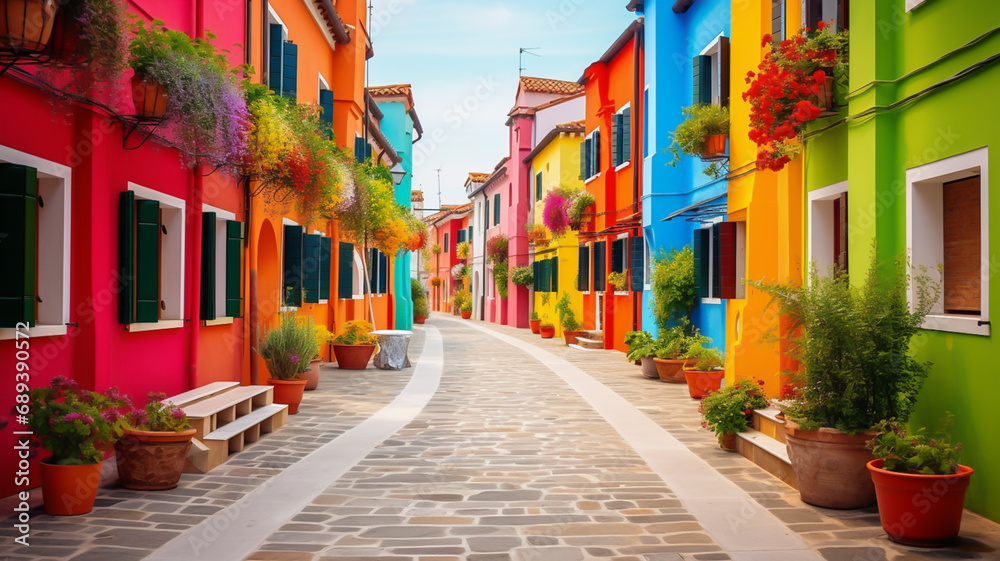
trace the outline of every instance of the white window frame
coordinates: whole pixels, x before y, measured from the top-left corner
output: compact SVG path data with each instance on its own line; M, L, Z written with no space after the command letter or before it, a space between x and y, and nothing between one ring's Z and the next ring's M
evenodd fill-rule
M712 235L708 235L709 245L707 253L709 257L708 287L709 297L700 299L700 304L721 305L723 300L714 294L712 278L714 277L714 259L711 258L714 254L714 240ZM722 217L718 216L703 222L701 229L711 229L715 224L723 222Z
M714 105L721 105L721 65L720 56L721 38L725 36L721 31L699 54L703 56L709 56L711 60L711 69L712 91L711 100Z
M839 199L840 195L848 192L848 181L838 183L814 190L808 193L809 204L808 209L809 236L808 251L808 262L810 266L815 263L818 273L822 277L828 277L837 257L833 253L833 249L834 214L831 202Z
M318 80L317 83L317 89L316 102L318 106L320 99L320 92L323 90L330 90L328 81L323 76L322 72L318 72L317 75Z
M215 300L214 304L216 319L212 320L203 320L203 324L207 326L233 324L233 318L226 315L226 244L227 240L226 221L237 221L235 213L203 203L202 212L214 212L216 216L215 244L216 248L215 274Z
M989 196L988 147L975 150L906 170L906 228L907 250L913 267L925 266L932 272L943 262L943 207L941 197L944 183L980 175L981 247L981 315L976 317L943 314L943 296L924 320L923 329L987 336L991 333L989 322L989 283L992 264L989 251ZM911 284L909 295L912 310L915 288Z
M650 83L646 83L643 92L642 116L643 156L644 161L650 159L654 154L650 150L650 146L654 145L654 140L652 136L656 131L649 129L650 113L650 104L649 99L652 92Z
M596 173L591 175L584 180L584 184L588 184L599 177L600 177L601 173L601 169L600 162L596 162L595 167ZM596 128L590 133L584 137L584 141L589 140L594 141L596 135L599 135L600 127Z
M627 159L623 162L615 167L616 172L628 167L631 163L631 151L627 154L622 155ZM615 115L623 114L625 110L631 108L631 101L629 101L616 111ZM619 135L626 134L631 135L631 130L629 131L619 131ZM634 146L635 139L631 139L630 146ZM633 114L633 119L635 118Z
M905 11L908 12L912 10L926 2L928 0L905 0Z
M163 236L161 229L160 278L160 297L164 307L159 313L160 319L156 322L130 323L127 327L129 332L147 331L180 328L184 325L186 221L186 201L129 181L128 190L134 192L136 200L155 200L159 202L161 226L167 230L167 235Z
M352 281L352 300L362 300L364 297L364 264L356 246L353 248Z
M649 238L643 235L644 258L643 281L644 291L651 291L652 272L651 267L653 266L652 251Z
M0 163L9 163L29 166L37 169L38 193L44 201L44 207L38 210L38 236L36 240L37 271L36 282L37 294L46 296L37 306L36 325L31 326L29 333L31 337L59 336L67 334L67 324L70 320L71 211L72 171L70 167L4 146L0 145ZM12 328L0 328L0 340L11 340L16 338L16 330Z

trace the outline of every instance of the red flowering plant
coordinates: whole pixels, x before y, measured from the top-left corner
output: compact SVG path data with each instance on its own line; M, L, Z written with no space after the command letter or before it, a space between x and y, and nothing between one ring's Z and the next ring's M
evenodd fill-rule
M189 428L188 418L183 410L172 403L163 403L167 396L161 392L150 392L147 396L148 401L143 409L131 408L123 415L125 427L130 430L142 431L171 432L181 431Z
M548 192L544 199L544 205L542 213L543 223L545 227L549 229L554 237L558 237L565 233L570 226L569 212L572 204L572 200L575 193L573 190L563 187L559 187Z
M824 90L828 77L844 73L847 63L848 36L846 31L835 32L831 26L821 21L815 30L807 27L802 33L778 42L768 34L763 36L762 47L770 44L771 48L764 56L756 73L750 70L745 81L750 87L741 95L751 104L749 138L758 145L757 169L779 171L798 153L800 136L807 123L818 118L822 112L817 98Z
M507 262L508 257L508 249L509 241L506 235L502 234L498 234L487 240L486 248L487 258L494 264Z
M130 399L113 387L102 393L80 389L76 382L63 376L55 376L48 387L31 389L28 395L29 414L28 423L37 439L31 443L52 453L49 463L61 465L93 464L102 461L104 446L114 443L121 435L124 421L118 410L131 407Z

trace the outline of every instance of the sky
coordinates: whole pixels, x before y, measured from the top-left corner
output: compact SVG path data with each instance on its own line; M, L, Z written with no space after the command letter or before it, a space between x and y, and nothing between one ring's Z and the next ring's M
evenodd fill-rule
M371 86L405 83L412 84L415 108L424 130L424 138L413 146L414 160L413 190L424 190L425 208L438 207L438 168L440 168L441 203L458 204L469 202L463 188L469 172L489 173L508 152L507 114L514 104L518 77L518 51L520 47L539 48L533 52L541 56L523 55L524 75L578 81L587 65L598 59L636 17L625 9L628 0L371 0L373 8L371 28L375 56L368 62Z

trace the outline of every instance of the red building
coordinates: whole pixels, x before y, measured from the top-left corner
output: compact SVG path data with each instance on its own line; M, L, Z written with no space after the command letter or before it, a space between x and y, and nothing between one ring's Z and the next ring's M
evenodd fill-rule
M457 255L456 248L459 243L468 241L469 227L473 207L472 202L464 205L442 205L442 210L424 219L428 226L428 237L432 252L430 256L431 282L430 290L431 310L452 313L451 298L455 291L464 288L468 289L461 279L453 278L456 267L467 263L468 259L460 259ZM440 249L436 254L433 249Z

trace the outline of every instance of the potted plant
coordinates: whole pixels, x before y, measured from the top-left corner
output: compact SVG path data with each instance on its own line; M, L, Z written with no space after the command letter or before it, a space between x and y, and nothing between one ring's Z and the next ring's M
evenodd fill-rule
M51 37L55 18L61 4L56 0L4 0L0 5L0 48L12 50L16 53L38 53L44 50Z
M539 329L541 321L537 312L533 310L530 315L529 320L529 324L531 333L535 334L539 334Z
M434 245L433 243L431 250L434 255L439 255L442 251L441 245L436 243Z
M118 410L131 405L128 398L121 395L115 387L101 393L79 389L77 382L57 375L47 387L30 389L28 402L30 413L28 424L37 440L32 441L33 446L40 446L52 454L41 462L42 491L45 513L53 515L76 515L92 512L101 473L105 451L121 436L123 422Z
M414 323L419 324L423 324L429 315L429 308L427 295L418 279L411 278L411 297L413 302L414 318Z
M439 276L435 276L431 278L431 284L434 288L438 288L442 285L442 280Z
M311 359L318 354L318 347L311 316L302 320L289 311L280 315L278 327L269 330L261 337L258 354L264 359L270 376L266 382L273 387L273 399L275 403L288 404L288 414L296 414L302 399L306 381L300 376L308 369Z
M533 245L538 249L542 249L549 246L550 242L548 230L541 224L526 224L525 228L529 244Z
M532 285L534 281L533 271L531 266L516 266L510 270L510 278L512 283L517 286L527 287Z
M730 117L728 107L712 104L699 104L689 107L683 108L682 112L685 118L672 133L672 144L670 148L674 155L674 159L671 163L675 166L680 160L681 154L699 157L703 160L709 160L725 155L726 140L729 132ZM721 176L722 170L714 164L702 172L716 179Z
M703 420L702 426L716 433L720 446L727 450L736 450L736 433L747 431L753 410L767 407L767 402L763 389L764 382L760 380L754 381L743 379L738 381L733 385L712 392L704 399L702 408Z
M652 275L653 300L652 305L655 323L661 331L681 322L688 322L697 301L697 295L694 277L694 255L691 246L686 246L680 249L673 249L668 253L661 252L655 260Z
M172 489L178 485L196 430L189 427L188 419L183 410L170 403L162 403L167 394L152 392L147 395L148 402L143 409L132 408L123 415L124 430L120 439L115 443L116 465L120 482L125 488L147 490Z
M363 370L367 368L368 363L376 350L377 340L371 333L373 325L360 319L346 322L344 331L333 340L333 350L340 369Z
M563 292L562 295L555 305L555 309L561 325L566 343L568 345L577 343L577 337L584 335L584 332L579 330L582 326L580 322L576 318L571 306L570 298L568 292Z
M455 310L459 311L463 319L471 319L472 303L471 296L466 289L456 290L452 297L452 304Z
M467 259L471 253L471 245L469 241L464 241L457 244L456 249L456 257L463 260Z
M555 328L553 324L549 323L548 318L546 314L542 314L539 327L539 333L542 339L549 339L554 337L555 333Z
M642 374L646 377L652 379L658 379L659 377L654 359L658 346L657 340L649 333L645 331L630 331L626 333L624 342L628 347L628 351L626 357L628 361L637 362L642 366Z
M684 376L688 386L690 396L694 399L701 399L707 396L710 392L718 390L725 376L723 368L724 363L722 354L716 349L706 346L704 342L699 341L691 345L684 358L695 361L694 367L688 367L684 369Z
M579 231L581 224L591 221L593 209L596 202L594 196L588 192L583 191L573 200L568 215L571 228Z
M686 383L683 372L684 368L693 366L696 361L686 356L693 345L700 343L709 343L709 339L701 335L695 330L689 333L690 324L685 320L668 329L661 329L657 341L657 349L654 361L661 381L672 383Z
M859 508L875 503L875 490L865 465L873 458L865 443L876 435L870 430L881 421L894 418L903 423L908 419L923 381L929 370L929 364L917 361L911 354L911 340L919 333L925 316L940 297L941 283L932 282L923 268L911 278L907 261L902 257L887 271L880 270L873 245L871 263L863 284L852 286L846 272L821 277L813 265L808 282L800 286L772 285L756 282L751 285L771 293L790 322L788 356L797 360L801 370L792 375L801 395L799 404L786 409L786 431L790 458L803 501L828 508Z
M623 271L624 272L612 272L608 274L607 281L611 285L615 292L627 291L629 286L629 281L627 273Z
M925 546L942 546L952 544L959 533L963 512L965 494L973 472L973 468L957 463L961 444L952 445L945 433L928 439L924 429L909 434L896 422L884 421L876 426L878 435L868 443L876 459L867 464L875 487L881 523L890 540L908 545Z
M578 194L578 189L560 186L548 192L545 197L542 214L543 224L551 233L554 238L560 237L571 227L570 212L571 204Z
M323 363L322 357L319 350L331 342L333 335L325 326L318 326L314 328L317 345L317 353L309 363L309 367L300 375L302 379L306 380L305 391L312 391L317 388L320 380L320 369Z

